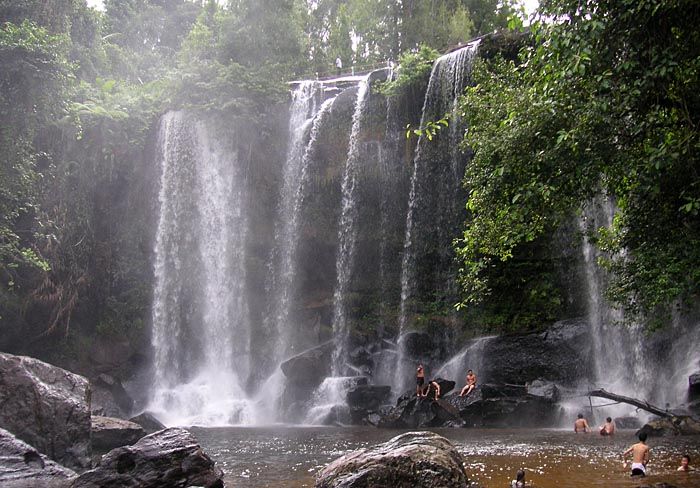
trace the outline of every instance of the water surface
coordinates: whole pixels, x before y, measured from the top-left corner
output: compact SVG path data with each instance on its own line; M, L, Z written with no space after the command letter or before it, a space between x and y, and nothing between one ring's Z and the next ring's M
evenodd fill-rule
M505 488L519 467L526 468L528 481L533 487L544 488L636 487L641 484L639 480L630 479L627 468L623 468L619 454L635 441L634 431L622 431L612 438L604 438L596 434L575 434L570 431L539 429L430 429L451 440L465 457L467 474L486 488ZM379 429L368 427L340 428L273 426L262 428L258 427L194 428L193 431L205 449L225 471L227 484L237 487L261 487L282 488L313 487L315 474L332 460L353 450L383 442L405 431ZM689 454L694 463L700 459L700 436L650 439L652 454L648 477L643 481L650 483L665 481L681 488L700 487L700 473L679 473L675 471L683 454Z

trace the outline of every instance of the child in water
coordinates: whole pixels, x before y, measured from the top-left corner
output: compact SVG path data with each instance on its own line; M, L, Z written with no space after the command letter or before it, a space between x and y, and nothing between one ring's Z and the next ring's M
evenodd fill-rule
M516 474L516 479L511 481L511 488L525 488L525 473L524 469L519 469Z

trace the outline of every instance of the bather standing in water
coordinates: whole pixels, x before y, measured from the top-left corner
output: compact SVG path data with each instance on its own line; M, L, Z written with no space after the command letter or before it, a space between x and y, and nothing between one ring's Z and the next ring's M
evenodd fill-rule
M630 453L632 453L633 457L631 468L631 476L646 476L646 469L649 459L649 454L650 448L646 443L647 435L645 432L641 432L638 437L640 442L633 445L626 451L622 454L623 462L625 457Z
M461 391L459 395L460 397L469 395L475 388L477 382L477 378L471 369L467 371L466 380L466 384Z
M607 417L606 420L605 424L600 428L600 435L605 436L609 436L614 435L615 431L615 425L613 422L611 417Z
M690 467L690 459L689 455L685 454L687 455L683 455L682 459L681 464L677 469L677 471L685 472L694 471L694 469Z
M575 421L574 428L575 433L580 433L578 432L586 433L590 432L590 427L583 415L584 414L580 413L579 412L577 420Z

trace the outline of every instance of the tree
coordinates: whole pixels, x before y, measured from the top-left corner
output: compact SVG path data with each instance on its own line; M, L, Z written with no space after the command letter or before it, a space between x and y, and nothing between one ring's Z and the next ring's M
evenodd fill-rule
M465 175L465 184L471 189L467 207L472 214L457 250L465 263L462 278L466 302L480 299L489 290L488 277L494 266L503 266L527 244L547 234L601 190L613 195L619 208L613 228L600 232L598 243L611 254L606 266L612 271L611 298L634 313L652 314L678 300L698 293L700 261L700 185L697 172L700 141L698 126L700 56L697 50L700 5L690 1L667 2L658 0L584 1L551 0L541 3L541 13L546 20L533 25L536 46L524 52L521 64L500 60L477 71L476 86L468 90L462 106L471 123L466 140L476 153Z

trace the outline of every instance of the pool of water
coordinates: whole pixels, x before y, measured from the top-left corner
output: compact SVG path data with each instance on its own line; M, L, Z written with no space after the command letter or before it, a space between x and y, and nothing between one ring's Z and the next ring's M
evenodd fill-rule
M430 429L451 440L465 457L467 474L486 488L505 488L515 476L516 469L525 468L529 485L539 488L636 487L641 481L629 478L628 467L623 467L619 454L636 441L633 431L621 431L610 439L594 434L575 434L571 431L539 429ZM405 431L379 429L368 427L340 428L273 426L252 428L238 427L192 429L203 447L226 473L225 481L235 487L266 487L279 488L314 487L314 475L332 460L353 450L383 442ZM675 472L683 454L690 454L693 465L700 461L700 436L650 439L651 457L646 484L664 481L682 488L700 487L700 471L689 473Z

